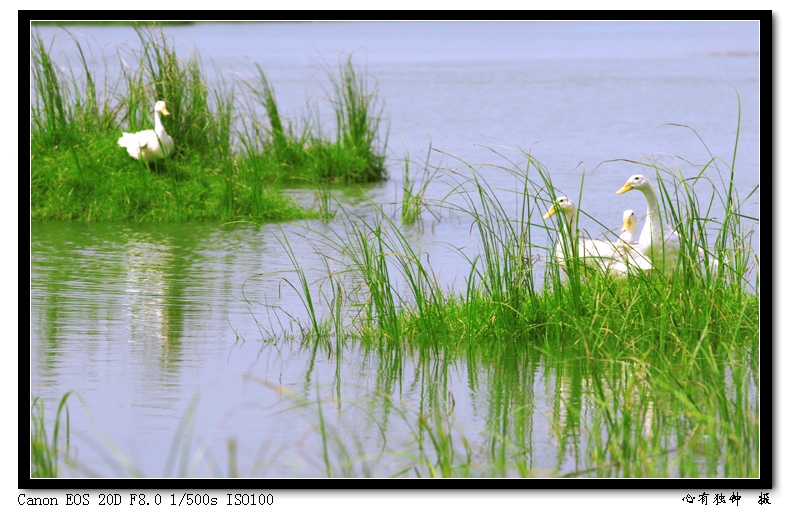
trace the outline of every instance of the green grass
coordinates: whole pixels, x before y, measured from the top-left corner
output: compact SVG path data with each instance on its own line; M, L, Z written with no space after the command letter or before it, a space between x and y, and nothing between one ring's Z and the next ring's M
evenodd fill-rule
M97 83L95 76L108 74L106 63L103 74L76 37L66 40L66 45L73 45L76 60L56 64L53 58L54 42L46 42L36 29L31 34L31 74L33 82L31 109L31 220L184 222L249 220L260 222L329 217L327 210L306 208L284 194L284 187L307 184L320 189L335 183L375 182L386 178L383 157L387 141L379 134L382 112L375 89L369 89L364 74L359 73L350 57L326 72L333 89L331 100L337 119L333 130L326 130L316 122L303 121L300 129L280 116L272 85L258 66L258 80L209 86L197 53L183 59L157 26L137 25L140 50L118 54L120 72ZM135 132L153 127L153 102L164 99L171 114L163 119L166 131L175 140L175 150L166 160L148 166L129 157L117 143L122 131ZM248 91L246 103L234 93L240 87ZM305 119L318 118L314 112L307 111ZM257 105L263 106L264 117L259 117Z
M333 87L332 103L336 122L330 131L320 124L317 115L309 115L300 125L286 122L280 113L273 86L260 66L256 66L259 79L246 85L255 101L248 105L243 131L238 134L243 147L241 164L252 168L257 178L271 182L302 183L317 185L324 183L344 184L380 181L386 177L383 153L386 149L386 143L379 135L382 111L375 93L369 91L364 75L360 75L350 58L338 65L337 70L325 69ZM263 118L256 118L254 113L260 107L267 115Z
M29 475L33 478L53 478L58 477L60 471L61 463L68 462L70 458L70 422L67 401L72 392L70 391L63 395L58 406L53 426L51 432L48 428L45 413L44 403L38 398L33 399L31 406L30 455L30 462L31 470Z
M439 170L435 168L431 169L430 162L430 156L433 151L432 144L429 144L426 150L427 156L425 160L419 177L415 177L410 170L410 160L407 154L404 163L404 168L400 214L401 224L408 225L417 224L422 225L420 221L423 211L427 210L430 211L426 194L430 183L435 180ZM432 212L433 218L438 219L438 216Z

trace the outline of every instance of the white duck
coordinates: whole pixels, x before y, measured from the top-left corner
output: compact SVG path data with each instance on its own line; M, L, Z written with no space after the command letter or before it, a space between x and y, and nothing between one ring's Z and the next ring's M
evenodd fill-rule
M620 256L614 244L610 242L601 240L580 238L576 225L576 207L573 201L564 196L557 198L547 213L543 215L543 219L548 219L559 211L563 211L565 218L565 224L560 226L560 236L555 247L555 255L558 265L567 269L566 258L570 258L570 254L566 253L566 249L572 248L574 242L578 242L578 256L583 265L598 272L606 272L609 265Z
M653 186L647 177L637 174L630 177L617 194L621 194L634 189L643 193L647 201L647 211L645 224L640 235L636 252L645 256L652 264L654 268L667 274L675 269L680 251L680 239L677 232L665 227L659 211L658 202Z
M615 245L620 255L619 259L614 259L608 266L611 275L619 277L638 274L639 271L647 273L652 269L652 265L648 259L639 251L639 242L636 236L638 221L636 216L633 210L628 209L623 212L623 221L619 238Z
M625 248L629 250L639 244L636 236L636 232L638 224L638 221L634 212L632 209L628 209L623 212L623 222L621 227L621 231L617 245Z
M169 115L164 101L159 101L155 104L154 113L154 129L141 131L136 133L130 133L124 132L118 142L120 146L125 147L131 157L147 163L163 159L172 152L174 145L172 138L166 133L159 114Z

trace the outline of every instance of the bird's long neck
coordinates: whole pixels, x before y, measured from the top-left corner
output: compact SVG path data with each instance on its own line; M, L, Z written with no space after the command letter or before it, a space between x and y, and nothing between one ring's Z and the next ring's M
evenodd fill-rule
M579 233L576 227L576 215L575 211L569 211L565 214L566 220L566 226L568 229L569 234L568 238L569 238L571 242L575 242L579 238Z
M161 137L164 132L164 128L159 111L155 111L155 125L154 129L157 135Z
M643 190L647 203L647 210L644 227L640 235L640 244L645 245L649 242L649 239L662 239L660 219L658 215L658 202L652 185Z

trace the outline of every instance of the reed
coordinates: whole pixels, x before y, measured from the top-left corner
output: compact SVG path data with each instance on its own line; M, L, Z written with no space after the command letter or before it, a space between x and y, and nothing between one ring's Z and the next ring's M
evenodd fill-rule
M430 142L426 150L427 155L425 161L423 162L419 177L415 177L410 171L410 161L408 153L404 160L404 168L402 190L402 197L400 201L400 219L403 225L411 225L417 223L422 216L422 211L429 210L435 219L439 219L437 215L430 210L426 194L429 186L437 177L440 171L436 168L431 169L430 161L430 157L433 152L432 144ZM419 222L420 227L423 222Z
M382 108L375 90L369 90L366 75L358 72L350 55L345 62L341 62L336 73L327 72L333 85L334 97L333 102L336 124L336 145L349 153L352 163L348 168L349 180L357 182L373 182L381 180L385 177L384 158L382 154L386 152L386 138L381 139L380 126L382 119Z
M257 80L245 83L254 102L247 105L248 114L239 135L247 163L258 169L260 177L269 181L281 181L319 185L328 183L343 184L380 181L386 177L383 154L386 150L386 139L380 135L382 112L375 90L369 90L365 77L357 72L353 61L350 57L335 70L327 68L326 73L332 87L330 100L335 118L334 132L325 133L318 111L309 111L299 126L296 122L286 122L280 113L273 86L260 66L256 66ZM266 115L259 119L255 113L261 109Z
M70 461L70 420L67 402L73 391L69 391L62 396L58 405L53 426L50 434L45 416L44 402L37 398L33 399L31 406L30 455L30 462L31 470L29 475L33 478L53 478L58 477L60 471L61 463ZM61 439L65 440L65 444L61 443ZM61 430L64 425L66 430Z

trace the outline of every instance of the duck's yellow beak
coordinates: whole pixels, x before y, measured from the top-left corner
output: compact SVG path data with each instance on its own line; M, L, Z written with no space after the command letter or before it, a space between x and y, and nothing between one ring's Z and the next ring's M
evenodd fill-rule
M163 106L160 111L163 114L167 116L171 115L170 114L168 110L167 110L165 106Z
M552 206L547 213L543 215L543 219L547 219L554 215L556 212L556 210L555 205L552 205Z
M620 189L615 193L617 194L621 194L631 190L632 188L630 182L626 182L626 184Z

